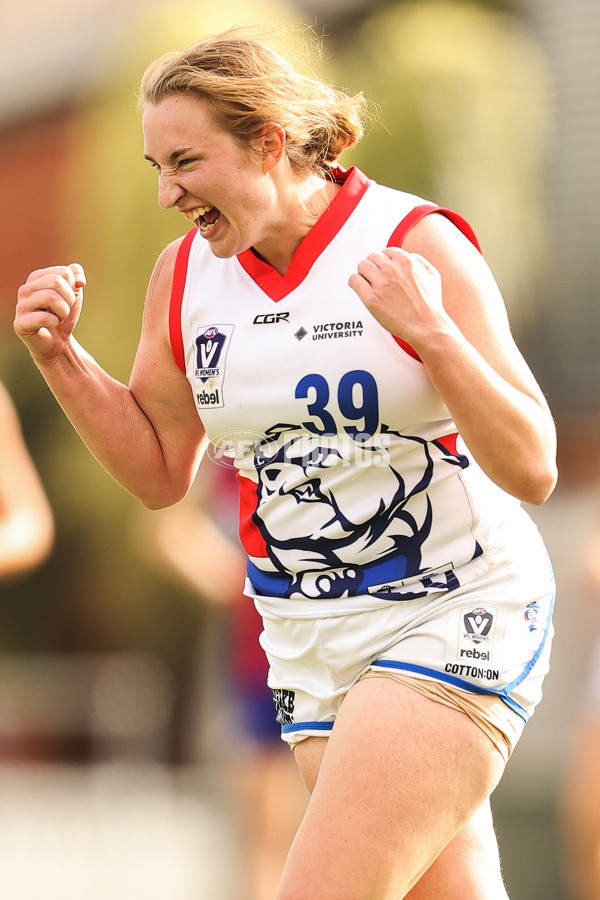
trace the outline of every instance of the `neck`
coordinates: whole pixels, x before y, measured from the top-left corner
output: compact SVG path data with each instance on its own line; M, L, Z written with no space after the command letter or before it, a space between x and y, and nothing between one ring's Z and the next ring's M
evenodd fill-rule
M340 189L340 185L332 181L314 175L295 187L292 194L282 206L283 214L278 217L278 223L271 239L252 248L255 253L282 275L285 275L293 256L299 246L316 222L326 210Z

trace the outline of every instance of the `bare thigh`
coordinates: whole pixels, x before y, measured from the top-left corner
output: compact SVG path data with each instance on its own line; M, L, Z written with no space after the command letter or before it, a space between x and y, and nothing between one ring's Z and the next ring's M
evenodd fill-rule
M503 760L489 739L465 714L434 702L403 685L385 678L359 681L346 696L329 739L310 738L297 746L295 756L312 795L307 810L292 846L277 894L277 900L298 900L317 895L322 900L397 900L406 896L451 841L463 829L491 794L503 771ZM448 900L455 895L438 894Z
M407 895L406 900L472 900L508 900L502 877L497 842L494 830L489 802L487 800L451 841Z

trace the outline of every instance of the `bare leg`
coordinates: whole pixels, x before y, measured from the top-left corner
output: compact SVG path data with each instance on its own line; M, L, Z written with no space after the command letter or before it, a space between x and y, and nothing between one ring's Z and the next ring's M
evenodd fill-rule
M276 900L304 900L308 896L318 896L320 900L397 900L406 896L454 837L466 826L496 785L505 766L500 755L480 729L464 714L436 703L393 680L375 679L358 682L345 697L330 739L312 738L297 745L296 758L312 795L305 816L290 851ZM458 866L464 871L458 841L445 866L438 869L440 880L450 882ZM501 898L502 894L471 893L472 897ZM446 900L459 899L454 893L437 893ZM464 885L459 900L465 899ZM486 871L479 873L487 881Z
M406 900L508 900L501 873L500 862L489 802L486 802L452 840L408 894Z

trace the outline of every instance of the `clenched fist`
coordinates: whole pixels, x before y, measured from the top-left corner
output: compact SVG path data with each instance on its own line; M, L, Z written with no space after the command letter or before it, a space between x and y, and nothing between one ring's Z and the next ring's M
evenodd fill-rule
M439 272L427 259L416 253L409 253L400 248L389 247L381 252L372 253L358 265L357 272L351 276L348 283L355 291L368 309L384 328L411 344L426 337L428 330L434 327L441 320L447 319L442 302L441 280Z
M86 280L84 271L81 265L75 263L67 266L57 266L36 270L29 275L26 282L19 289L14 325L15 332L28 348L34 360L38 362L51 361L59 356L68 344L72 332L79 318Z

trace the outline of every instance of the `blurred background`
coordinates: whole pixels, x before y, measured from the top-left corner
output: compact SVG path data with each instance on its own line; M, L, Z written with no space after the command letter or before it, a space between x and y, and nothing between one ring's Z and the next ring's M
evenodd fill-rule
M54 548L37 569L0 581L0 900L106 899L247 900L228 754L232 714L216 663L229 616L165 558L157 528L160 514L147 513L106 475L83 447L11 330L17 287L34 268L79 260L89 280L77 338L115 377L127 381L139 334L145 286L158 253L186 224L157 208L155 177L145 163L134 88L146 64L163 50L188 44L200 36L248 19L310 24L325 39L321 73L370 98L379 117L364 141L343 163L356 163L373 178L456 209L472 223L506 298L516 337L549 399L559 428L560 485L546 506L531 511L549 546L558 582L557 638L543 702L527 729L493 802L511 900L575 900L567 887L561 817L572 746L600 621L593 541L600 518L600 303L600 6L596 0L309 0L228 0L207 4L182 0L175 5L143 0L0 0L0 378L14 400L25 438L54 513ZM225 516L218 498L209 519ZM203 560L209 583L215 557Z

